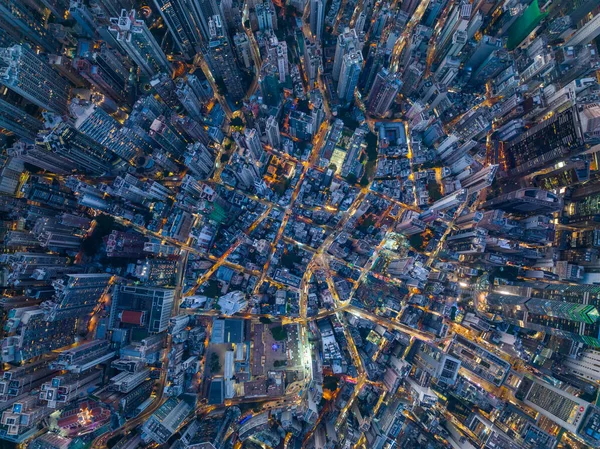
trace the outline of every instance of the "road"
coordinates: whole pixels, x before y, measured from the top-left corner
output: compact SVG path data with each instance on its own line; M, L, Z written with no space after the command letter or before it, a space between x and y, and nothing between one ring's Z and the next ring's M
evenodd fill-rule
M161 364L161 371L156 390L156 395L154 400L141 414L136 417L126 421L123 426L111 432L99 436L92 442L92 448L106 448L106 441L112 437L125 434L147 420L166 400L164 396L166 379L168 369L168 356L170 352L172 344L172 339L170 335L167 335L167 344L163 352ZM172 316L177 316L179 313L179 307L182 297L182 290L185 270L188 260L189 252L184 250L181 254L176 270L176 281L174 306L172 312Z

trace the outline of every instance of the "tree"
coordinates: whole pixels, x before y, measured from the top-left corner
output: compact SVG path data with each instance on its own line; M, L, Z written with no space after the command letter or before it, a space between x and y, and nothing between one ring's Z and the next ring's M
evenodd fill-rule
M339 382L338 378L334 376L326 376L324 379L323 383L323 387L333 392L333 391L337 390Z
M367 157L369 161L373 161L377 159L378 152L377 149L377 139L376 135L370 132L365 136L366 149Z
M270 324L273 322L267 317L260 317L259 320L260 323L265 324Z
M210 359L210 369L211 373L215 373L219 371L220 371L221 367L219 357L216 353L212 353Z
M273 337L275 341L282 341L287 339L287 330L282 326L277 326L270 329Z
M231 118L230 125L233 127L243 128L245 124L242 118L238 116Z
M355 185L357 181L357 178L355 174L351 173L346 177L346 181L351 185Z
M115 222L113 218L107 215L101 214L95 218L96 224L91 235L84 240L82 244L82 251L88 256L95 256L103 243L103 238L112 232L115 227Z
M217 88L218 93L221 95L225 95L227 91L227 89L223 78L221 77L217 77L215 80L215 84Z

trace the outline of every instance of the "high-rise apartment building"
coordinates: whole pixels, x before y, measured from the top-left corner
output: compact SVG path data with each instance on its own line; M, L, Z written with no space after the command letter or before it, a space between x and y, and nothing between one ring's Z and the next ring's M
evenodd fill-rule
M395 99L401 87L401 83L395 73L391 75L387 69L382 69L376 76L375 80L372 87L366 102L366 105L368 112L376 116L382 117L387 114Z
M53 299L44 302L40 305L46 314L46 319L50 321L61 320L71 318L83 318L94 310L113 277L109 274L101 273L95 274L68 274L64 278L56 280L52 284L55 291Z
M325 11L325 3L321 0L310 0L310 30L313 37L317 42L321 42L324 29Z
M0 83L43 109L62 115L67 113L71 90L69 83L51 68L49 64L27 47L22 45L13 45L15 46L0 49L0 59L4 64L0 69Z
M363 61L362 55L360 51L353 51L346 54L344 57L339 77L337 92L338 97L343 104L348 104L354 98L354 91L357 85Z
M340 77L340 75L344 61L345 56L349 53L355 50L360 50L359 45L358 37L355 30L347 28L338 36L337 40L332 73L332 77L336 82Z
M210 67L215 78L221 78L226 88L228 95L235 101L239 101L245 96L245 92L240 73L236 63L234 53L227 37L225 36L220 17L215 15L210 21L210 34L211 38L208 47L208 55Z
M111 18L110 21L109 31L116 33L116 40L122 48L140 69L145 76L150 77L162 71L170 73L171 66L160 46L147 27L143 20L137 19L135 10L128 11L124 9L122 9L119 17Z

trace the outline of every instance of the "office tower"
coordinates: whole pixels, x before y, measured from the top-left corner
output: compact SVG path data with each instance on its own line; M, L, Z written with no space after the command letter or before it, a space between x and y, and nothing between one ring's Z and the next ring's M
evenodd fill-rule
M197 12L197 8L198 4L189 0L153 0L170 32L179 51L188 59L192 58L199 47L201 43L201 31L202 24Z
M354 96L354 91L358 83L358 79L362 68L363 59L360 51L353 51L345 55L340 73L337 91L338 97L342 103L349 104Z
M141 98L135 103L131 114L125 124L125 129L137 135L140 141L150 146L150 151L146 151L148 154L157 145L169 154L179 157L183 154L186 144L183 136L178 129L178 124L185 124L187 121L169 120L172 114L165 105L158 100L154 96L148 95Z
M272 148L276 149L280 149L281 143L281 139L278 122L275 116L270 116L267 120L266 127L266 133L269 144Z
M61 121L56 122L54 117L47 116L50 120L51 129L40 133L36 143L50 153L54 153L64 159L71 161L75 168L91 174L98 175L110 172L114 168L114 164L118 161L118 157L106 148L89 137L81 133L72 127Z
M209 134L205 131L201 123L186 116L181 116L177 114L172 114L171 117L170 124L175 131L184 138L186 142L195 141L199 141L205 144L209 144L212 134L209 136L213 129L215 129L220 132L219 128L211 127L209 129ZM214 138L218 143L222 143L223 137L219 139Z
M192 9L193 13L200 25L200 30L205 43L210 41L212 37L210 28L210 22L213 17L220 14L220 10L216 1L217 0L196 0ZM226 26L223 22L223 27L226 28Z
M537 284L526 283L516 286L504 286L500 288L495 288L487 295L486 304L490 313L498 313L507 322L528 329L545 332L564 338L587 344L593 347L600 347L600 340L597 335L600 329L599 314L598 287L594 285Z
M187 75L185 79L186 85L190 87L190 88L198 99L202 103L209 101L213 98L214 93L210 84L202 73L197 71L200 75L192 74Z
M70 96L70 85L58 73L53 70L49 64L27 47L20 45L0 49L0 59L5 64L0 69L0 83L43 109L62 115L67 113L67 107Z
M8 314L6 330L7 335L2 342L2 361L6 363L22 363L56 349L73 343L76 335L76 317L53 321L47 321L44 310L36 306L11 309Z
M354 28L357 32L359 34L363 32L366 21L367 15L364 10L362 11L361 11L356 19Z
M420 2L420 0L403 0L401 6L401 10L405 12L410 16L413 14Z
M409 236L422 233L428 227L425 223L417 218L412 218L402 222L396 226L396 231L402 234Z
M170 437L176 432L183 421L193 408L184 400L172 397L167 400L142 426L142 439L147 442L152 441L161 444L165 444Z
M7 284L17 286L22 284L27 285L27 282L33 277L35 273L42 270L66 268L67 258L51 254L39 253L16 252L11 254L4 254L0 256L0 261L10 267L10 271L6 279Z
M38 131L42 129L43 123L20 108L3 99L0 98L0 128L2 128L29 142L34 142Z
M47 170L59 175L64 175L72 172L73 166L72 162L53 153L37 145L21 140L19 140L11 147L7 149L7 154L18 159L31 164L45 170Z
M444 85L449 86L458 74L460 66L460 60L456 58L450 57L445 57L439 65L433 75L433 78L440 83Z
M109 284L112 277L110 274L101 273L97 274L68 274L64 278L56 280L52 283L55 291L53 299L42 303L40 307L45 311L47 321L63 320L70 318L83 318L87 315L92 312L97 305Z
M119 285L115 289L111 306L110 315L110 328L129 327L134 324L138 327L142 327L153 333L159 333L167 330L174 305L175 295L174 290L165 288Z
M574 108L569 108L530 128L511 141L502 148L502 161L505 170L512 174L526 174L543 164L545 164L578 150L582 146L584 139L580 115Z
M592 407L590 403L541 380L528 375L522 379L515 394L515 397L544 416L553 421L565 429L576 434L582 423L584 417L588 410L588 407Z
M434 0L430 1L424 14L421 23L429 28L434 26L439 15L443 9L445 4L445 0Z
M24 40L28 41L34 45L42 48L48 52L57 52L60 48L60 44L52 35L45 26L46 21L41 10L34 8L32 4L22 1L1 0L0 5L0 29L9 35L11 43L18 43ZM4 45L8 45L7 41Z
M483 135L491 126L491 121L492 115L490 109L487 107L480 107L476 109L472 109L461 117L455 125L455 129L454 134L464 141L475 140Z
M143 20L136 19L136 12L132 9L128 14L127 10L123 9L119 17L111 18L110 21L109 31L115 33L117 41L122 48L141 70L143 75L150 77L162 71L169 73L171 72L171 66L160 46L146 26Z
M362 173L363 167L360 163L360 155L367 132L364 128L356 128L348 145L348 150L341 169L341 174L345 177L352 173L358 179Z
M336 81L339 79L345 57L349 53L354 50L360 50L358 38L355 30L347 28L338 36L337 40L332 74L332 78Z
M184 155L184 162L191 172L196 178L201 180L208 179L213 172L215 163L215 156L213 152L207 148L204 144L198 142L193 144L188 145L187 149Z
M459 56L463 48L467 42L467 31L458 30L453 34L450 47L446 53L446 57L455 57Z
M240 73L235 61L234 53L231 47L222 27L220 16L215 16L209 20L211 38L208 47L208 57L210 67L215 78L221 78L229 96L235 101L239 101L245 96L245 92Z
M325 5L323 0L310 0L310 29L312 36L317 42L321 42L324 27L325 11Z
M401 84L396 74L390 74L387 69L382 69L377 75L374 82L366 102L367 111L371 114L381 117L385 116L388 112L394 101L399 91Z

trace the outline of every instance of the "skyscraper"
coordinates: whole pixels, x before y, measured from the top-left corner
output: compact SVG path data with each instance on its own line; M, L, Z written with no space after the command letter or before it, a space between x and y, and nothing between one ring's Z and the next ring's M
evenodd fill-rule
M15 1L7 0L0 0L0 29L9 34L13 43L18 43L24 40L42 48L48 52L54 52L58 51L60 47L60 43L56 40L45 26L45 20L41 12L31 7L27 2L19 0Z
M70 161L77 169L91 174L98 175L110 172L119 158L105 147L84 134L63 122L59 120L58 121L49 123L50 129L39 134L36 143L44 147L47 151L55 153L61 157Z
M42 108L62 115L68 113L67 105L71 94L69 83L52 69L50 65L26 46L17 45L0 49L0 59L5 64L0 69L0 83L35 104Z
M354 91L357 85L363 61L362 55L360 51L353 51L345 55L340 73L337 91L338 97L342 103L348 104L352 99L354 95Z
M325 5L323 0L310 0L310 28L312 36L319 42L322 40L322 35L324 27L325 9Z
M82 318L91 313L98 303L102 295L108 286L113 275L103 273L95 274L68 274L64 278L54 281L53 284L55 291L53 299L42 303L41 306L46 315L46 319L50 321L61 320L69 318Z
M159 72L164 71L170 73L171 69L170 64L160 46L146 26L143 20L137 19L135 9L128 12L123 8L119 17L110 19L109 31L115 33L117 41L123 49L136 64L145 76L150 77Z
M170 32L178 48L185 57L189 58L193 57L201 42L200 30L202 25L195 8L196 2L188 0L153 0Z
M197 179L207 179L212 173L214 169L215 157L213 153L203 144L197 141L196 143L188 145L187 149L184 155L184 160L185 164Z
M366 106L369 113L381 117L386 115L390 108L399 91L401 84L396 74L390 74L387 69L382 69L376 76L375 81L367 99Z
M221 21L220 16L214 16L210 21L210 34L211 38L208 47L209 64L215 78L221 78L227 90L228 95L235 101L241 100L245 96L245 92L240 73L236 63L234 53L224 32Z
M37 119L18 107L5 100L0 98L0 127L30 142L34 142L37 133L43 126L42 122Z
M492 292L487 295L486 304L490 313L498 313L507 322L528 329L546 332L550 334L580 342L596 347L600 347L599 331L600 327L598 306L600 308L600 287L593 285L571 285L523 283L517 286L504 286L500 288L494 288Z
M332 74L332 78L336 81L339 79L345 55L359 48L358 38L355 30L353 29L346 28L343 33L338 36L337 41Z
M129 96L130 90L129 81L129 77L132 64L122 55L115 49L111 48L103 42L96 51L84 53L81 58L75 59L75 66L81 76L98 89L101 93L117 102L127 104L131 103Z
M278 122L275 116L271 116L267 119L266 128L266 133L269 144L272 148L279 149L281 144L281 139Z
M135 141L130 138L131 134L121 132L121 125L110 115L102 109L92 103L78 102L74 100L71 105L71 110L72 114L76 120L74 126L79 132L91 138L98 143L105 146L117 155L124 160L132 160L136 155L140 147Z
M581 425L588 408L592 405L583 399L575 396L552 385L530 376L526 376L521 381L515 394L516 398L570 432L576 433Z

